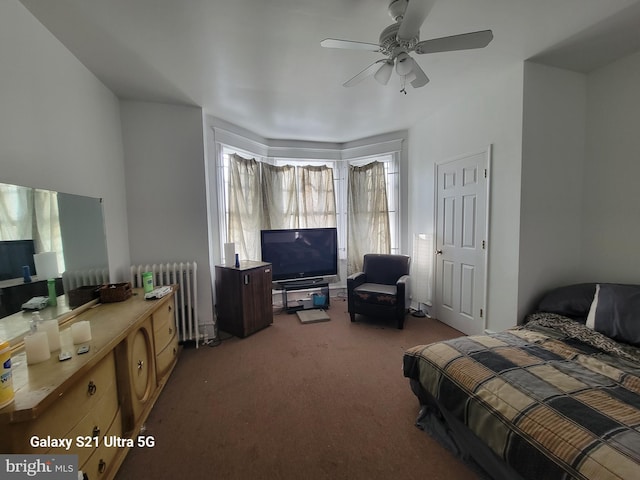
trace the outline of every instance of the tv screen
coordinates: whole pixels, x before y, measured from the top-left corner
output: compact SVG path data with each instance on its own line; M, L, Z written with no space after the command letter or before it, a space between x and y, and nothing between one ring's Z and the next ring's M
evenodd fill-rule
M0 241L0 280L5 280L23 277L23 273L22 266L29 265L31 276L36 275L34 260L35 248L33 240L10 240L5 241Z
M338 259L337 228L311 228L309 229L295 229L261 230L261 241L262 261L272 263L272 279L276 281L328 276L338 274Z

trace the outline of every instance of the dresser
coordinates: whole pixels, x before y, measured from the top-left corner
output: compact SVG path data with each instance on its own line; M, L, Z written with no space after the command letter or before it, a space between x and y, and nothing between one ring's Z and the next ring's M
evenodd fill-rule
M219 265L215 267L215 283L217 320L219 329L239 337L246 337L272 324L273 320L272 295L272 271L270 263L255 261L241 261L239 267L231 267Z
M19 350L12 353L12 367L15 401L0 411L0 452L21 454L78 454L78 466L89 480L102 479L113 479L129 448L139 448L139 432L168 379L178 359L179 347L175 321L175 306L174 293L157 300L145 300L142 289L134 289L134 295L127 301L97 305L84 311L60 326L62 350L74 353L71 359L60 362L55 351L48 361L27 366L26 354ZM89 321L92 335L89 352L79 356L71 336L70 325L79 320ZM70 448L33 445L33 437L70 439Z

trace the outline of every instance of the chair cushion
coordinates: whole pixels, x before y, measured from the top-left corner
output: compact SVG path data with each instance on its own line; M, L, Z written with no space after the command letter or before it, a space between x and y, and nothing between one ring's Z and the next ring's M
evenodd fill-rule
M397 289L395 285L391 285L368 283L364 283L354 289L354 294L358 301L369 304L390 305L395 305L397 302Z

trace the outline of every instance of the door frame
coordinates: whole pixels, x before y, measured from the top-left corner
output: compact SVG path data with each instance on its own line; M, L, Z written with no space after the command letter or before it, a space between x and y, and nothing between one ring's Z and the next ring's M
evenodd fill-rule
M492 156L493 144L489 144L484 150L477 151L459 155L455 157L440 161L434 163L433 189L434 195L433 209L434 235L433 270L434 274L433 285L434 292L433 299L433 307L435 318L438 319L438 311L437 294L439 291L437 287L438 279L438 263L436 260L436 253L438 237L442 232L438 232L439 221L438 216L438 167L445 164L458 161L471 156L480 155L484 155L486 160L486 186L485 190L486 202L485 225L485 235L484 276L483 280L484 284L484 290L482 298L482 307L483 311L482 320L482 329L484 333L489 333L487 329L489 311L488 302L489 278L489 256L491 244L490 239L490 223Z

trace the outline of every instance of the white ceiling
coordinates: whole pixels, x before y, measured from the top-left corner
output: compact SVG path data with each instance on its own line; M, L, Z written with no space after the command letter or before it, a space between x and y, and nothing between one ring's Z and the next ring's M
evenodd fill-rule
M486 49L415 56L432 81L420 89L407 88L407 95L400 94L399 78L394 76L385 88L371 78L349 89L341 84L382 56L371 52L320 48L320 41L328 37L375 43L382 29L394 21L387 15L387 0L20 0L80 60L120 98L202 106L205 112L266 138L277 139L343 142L408 128L430 112L434 112L455 97L517 63L534 56L547 63L586 72L640 48L640 1L632 0L438 0L421 29L420 40L491 28L495 38Z

